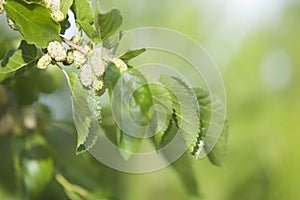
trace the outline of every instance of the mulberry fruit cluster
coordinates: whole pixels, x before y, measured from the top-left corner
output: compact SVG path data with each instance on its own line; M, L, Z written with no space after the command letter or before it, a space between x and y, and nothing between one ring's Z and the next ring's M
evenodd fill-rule
M64 14L60 11L60 5L59 1L51 0L44 0L43 5L51 11L51 15L54 21L58 22L62 22L65 18Z
M111 53L106 49L99 47L94 50L88 60L86 64L85 64L81 67L80 76L81 83L86 87L88 87L92 88L96 91L103 89L104 85L103 79L103 75L107 67L110 60L111 59L106 59L112 57Z

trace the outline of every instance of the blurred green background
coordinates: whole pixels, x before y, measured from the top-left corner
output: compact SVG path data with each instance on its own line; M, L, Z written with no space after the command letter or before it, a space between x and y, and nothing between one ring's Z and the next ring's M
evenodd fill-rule
M294 0L231 0L225 1L217 0L207 1L191 0L187 1L175 0L142 0L136 1L111 0L101 1L102 11L108 10L114 7L120 10L124 18L122 30L139 27L151 26L169 28L179 31L195 39L208 51L218 67L223 77L227 95L227 104L230 123L230 132L226 162L223 168L214 167L205 159L200 161L192 160L202 198L209 200L263 200L300 199L300 157L299 153L300 133L299 119L300 115L300 24L300 1ZM74 130L66 131L51 127L47 129L45 137L54 148L53 152L57 170L74 183L95 191L112 191L117 198L128 200L143 199L147 200L154 199L158 200L173 199L198 199L189 195L176 173L170 167L156 172L138 175L121 173L107 168L87 155L75 156L75 147L76 139ZM16 141L12 141L9 136L0 136L0 199L13 199L18 197L16 176L13 153ZM71 122L69 99L64 82L60 80L62 85L54 94L40 94L40 102L47 103L50 107L51 114L56 121ZM1 17L0 40L0 57L8 50L18 46L18 35L9 30L2 15ZM64 197L62 188L53 179L43 193L43 199L60 199ZM4 124L0 124L0 130L4 128ZM5 98L1 93L0 100Z

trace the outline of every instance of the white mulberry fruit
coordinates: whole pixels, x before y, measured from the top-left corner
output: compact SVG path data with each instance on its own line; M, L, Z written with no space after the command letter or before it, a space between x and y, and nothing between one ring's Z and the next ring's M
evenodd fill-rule
M59 62L62 62L66 60L67 55L65 47L60 43L56 41L52 42L50 42L47 48L48 52L49 55L55 60Z
M124 73L128 68L126 64L123 60L119 59L113 59L112 61L119 69L121 73Z
M40 69L45 69L50 65L52 60L51 56L50 56L47 54L46 54L42 56L39 60L37 64L37 67Z
M62 22L65 18L64 13L63 13L59 10L54 10L51 15L54 21L58 22Z
M84 63L85 65L86 60L86 56L79 51L78 50L74 50L73 52L74 58L74 63L77 68L80 68Z
M83 86L88 87L92 85L93 84L94 74L93 76L93 71L91 66L87 64L86 64L81 67L80 75L80 79Z

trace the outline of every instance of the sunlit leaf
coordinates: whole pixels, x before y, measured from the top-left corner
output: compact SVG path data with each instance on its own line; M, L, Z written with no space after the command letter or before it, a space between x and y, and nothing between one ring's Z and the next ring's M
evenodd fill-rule
M68 11L72 5L73 4L73 0L60 0L60 11L64 13L65 17L67 15Z
M131 69L122 74L117 67L112 63L107 69L105 75L105 80L108 86L109 92L112 100L116 101L113 105L114 112L120 115L115 117L121 121L126 125L131 124L129 117L139 126L145 126L149 124L150 120L150 110L152 103L151 93L146 80L140 72L135 69ZM141 142L140 138L133 137L128 135L120 130L119 135L118 145L124 150L129 152L122 155L127 160L130 154L137 150ZM126 108L129 110L130 116L125 116L121 114L127 112ZM128 96L131 95L129 102L126 102L123 98ZM146 133L138 133L140 137L144 136ZM134 126L131 126L134 133L135 131Z
M175 122L182 131L187 145L191 144L197 137L197 132L199 128L199 110L198 106L197 99L192 90L182 81L178 78L172 77L166 75L160 76L160 82L164 84L169 90L172 94L173 108L175 112Z
M106 13L102 14L98 12L95 19L95 23L97 31L100 33L101 37L102 41L103 40L115 34L121 25L122 23L123 18L122 17L119 10L115 9L112 9L112 10Z
M195 88L194 90L197 96L198 102L200 107L201 125L201 133L200 131L201 137L205 138L209 127L212 126L222 126L222 124L218 124L214 123L211 122L211 112L215 112L215 114L218 114L218 107L223 106L222 102L216 97L215 96L216 101L215 102L211 102L211 100L209 92L205 90L199 88ZM204 149L208 155L208 156L210 160L214 165L221 166L223 165L226 153L227 140L228 136L228 120L226 119L221 133L218 139L217 137L217 142L213 148L209 153L208 150L208 146L204 145ZM214 109L216 110L212 111L212 107L216 108ZM213 103L214 105L211 104Z
M59 32L60 34L60 28L59 24L55 22L52 18L49 10L43 6L39 4L35 3L27 4L25 1L7 0L4 6L5 10L7 14L16 24L19 27L20 31L23 35L25 40L30 44L37 44L43 48L47 47L48 43L55 40L60 41Z
M77 144L77 153L81 153L91 148L95 143L98 137L100 132L100 128L99 124L101 119L100 108L101 110L99 99L93 95L90 91L86 90L82 85L78 77L75 73L71 73L70 77L72 101L73 117L75 126L77 130L78 135Z
M16 51L11 51L1 60L0 67L0 82L1 82L8 78L11 78L18 72L23 68L27 68L35 64L35 62L39 59L40 55L40 53L34 45L27 44L25 41L22 41L19 47Z

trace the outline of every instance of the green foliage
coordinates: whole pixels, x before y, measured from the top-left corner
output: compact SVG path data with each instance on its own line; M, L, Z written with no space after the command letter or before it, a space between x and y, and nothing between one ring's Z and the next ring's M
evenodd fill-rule
M60 27L52 18L48 9L36 3L31 3L29 4L24 1L18 0L19 1L11 0L7 0L4 6L5 10L10 18L14 21L19 28L21 33L23 34L25 40L30 44L36 44L42 47L42 48L46 48L49 42L54 41L60 41L59 32L60 34Z
M119 10L115 9L112 9L112 10L104 14L99 13L99 12L97 13L95 18L96 24L96 28L100 34L101 35L101 39L104 40L113 35L114 35L121 25L122 23L123 18L122 17Z
M0 77L0 83L3 83L17 74L21 75L8 84L6 92L15 99L11 103L6 99L0 109L0 123L15 124L15 128L3 132L7 135L22 135L20 141L16 142L15 146L14 160L16 175L19 180L19 187L25 191L25 199L37 199L49 184L53 184L52 178L55 167L55 177L69 199L78 200L113 199L108 195L98 189L88 189L69 182L62 174L65 169L69 167L67 161L62 161L58 155L44 155L48 149L47 142L41 134L50 132L48 128L52 121L49 109L43 105L39 105L38 98L41 92L50 94L54 92L62 82L59 72L63 72L68 82L70 90L74 124L78 135L76 153L79 154L91 149L98 139L102 127L107 135L120 149L120 153L126 161L132 154L138 152L140 146L149 132L157 134L151 138L157 151L171 142L178 134L188 146L200 138L205 140L208 127L217 125L211 123L212 104L221 102L211 102L207 91L197 88L193 90L180 78L162 75L157 84L149 84L145 76L127 62L145 52L146 48L130 50L131 35L118 31L123 19L119 11L115 9L103 14L98 7L93 11L89 0L61 0L60 9L66 19L60 23L53 21L50 10L44 7L40 1L7 0L4 5L7 14L16 24L24 39L18 49L10 52L1 60ZM96 61L99 65L108 62L108 66L102 66L105 70L104 74L96 77L98 81L103 81L103 86L100 90L84 87L81 74L83 68L75 69L73 65L65 60L57 63L52 55L46 49L48 43L53 41L63 41L69 53L78 50L88 58L87 65L91 60L90 53L99 43L103 50L111 51L114 55L107 55ZM198 188L190 158L186 152L172 165L191 195L199 196ZM222 165L224 159L228 132L226 123L219 140L210 153L205 146L210 161L216 165ZM63 35L70 26L68 15L70 9L74 14L80 37L83 30L87 37L83 42L68 41ZM108 90L115 119L107 119L106 115L102 124L100 98L104 93ZM35 66L42 52L53 57L47 63L47 70L41 71L30 67ZM62 167L55 164L53 156L59 161L67 163ZM64 64L70 65L70 76L65 70ZM168 153L162 152L165 159L171 161ZM62 135L56 142L66 143ZM170 151L175 152L179 147L174 145ZM57 126L64 127L68 125L55 122ZM15 112L19 110L23 111L20 117ZM85 49L86 45L93 46L91 50ZM127 126L130 130L123 130L121 126ZM55 153L65 155L61 149ZM95 78L95 71L93 71L93 85ZM69 131L74 132L70 124ZM12 120L11 116L18 118ZM29 113L29 117L23 117ZM78 172L74 170L76 177ZM58 54L62 52L53 52Z
M72 5L74 0L61 0L60 3L60 11L61 11L63 12L65 16L67 15L69 10Z
M28 193L28 199L36 199L41 193L50 181L51 181L52 177L53 169L54 165L52 159L48 158L46 159L37 160L23 159L22 163L23 163L24 182L26 190Z
M96 98L92 98L91 94L82 86L78 77L74 72L70 76L70 87L72 99L72 103L74 123L76 127L78 135L77 144L77 154L84 152L93 146L95 142L98 137L99 131L99 120L102 118L99 112L99 108L100 104Z
M149 124L150 116L150 109L152 105L152 100L151 93L146 80L140 72L135 69L131 69L126 72L123 75L114 64L110 64L108 68L105 75L105 79L112 99L118 99L118 101L113 109L119 114L127 111L121 110L127 107L122 101L122 98L128 96L128 94L132 94L132 97L129 102L128 108L132 118L139 126L145 126ZM125 159L129 158L130 154L136 152L142 140L138 138L133 137L124 132L119 129L118 143L119 147L125 151L120 151ZM139 136L142 137L145 133L141 132ZM122 119L122 115L117 118ZM117 89L115 88L117 85Z
M4 81L6 79L11 78L17 73L24 68L28 68L34 65L39 58L40 54L37 48L32 44L28 44L23 40L17 50L8 52L6 56L1 60L0 77L0 83Z
M198 111L199 110L196 97L193 92L184 82L177 78L166 76L160 76L160 82L164 84L170 91L172 93L173 109L175 112L176 119L175 122L178 127L183 131L184 139L188 145L197 138L197 134L195 134L195 131L198 130L200 118Z
M141 49L140 49L129 51L122 55L120 58L125 61L128 61L138 56L146 51L146 50L147 49L143 48Z
M214 104L214 111L217 115L218 113L218 106L223 106L222 102L218 101L217 97L215 97L216 101L211 103L211 100L209 92L205 90L199 88L195 88L194 90L197 97L200 109L201 123L200 136L204 139L208 130L209 126L219 126L219 124L211 123L211 121L212 103ZM226 118L224 126L217 141L217 142L211 151L209 151L208 147L204 145L204 150L207 151L209 159L214 165L221 166L223 165L226 153L227 140L229 131L228 130L228 121Z

